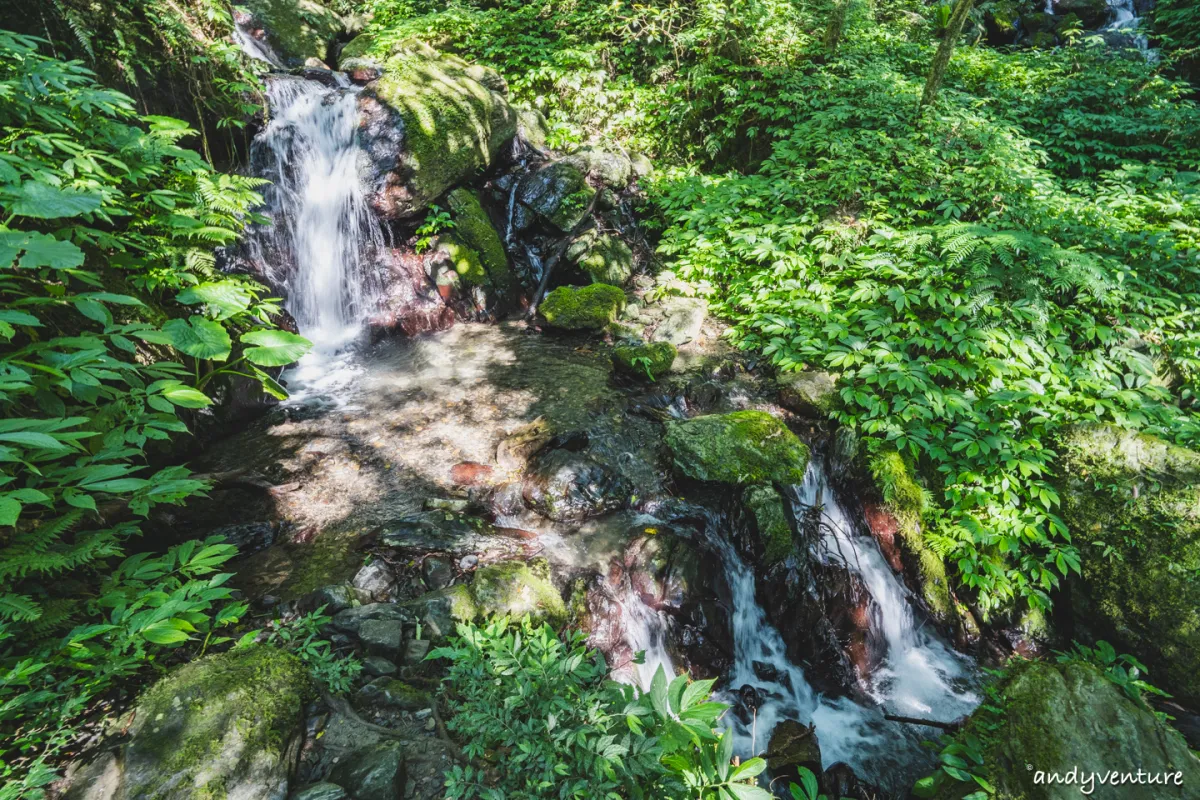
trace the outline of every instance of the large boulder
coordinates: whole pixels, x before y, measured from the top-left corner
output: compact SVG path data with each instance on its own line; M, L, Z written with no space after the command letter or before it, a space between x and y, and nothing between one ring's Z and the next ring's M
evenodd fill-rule
M295 766L303 736L303 705L315 693L307 667L297 657L268 646L253 646L194 661L175 670L143 693L133 713L128 742L118 751L105 756L104 769L94 775L85 769L66 797L94 800L114 798L153 798L157 800L208 800L212 798L252 798L264 800L283 800L288 796L289 778Z
M1200 584L1193 577L1200 568L1200 452L1177 446L1152 436L1135 434L1112 425L1073 426L1059 439L1057 470L1063 517L1082 556L1081 579L1071 597L1080 624L1116 641L1148 663L1156 682L1188 700L1200 700Z
M798 484L803 481L809 458L809 449L780 421L766 412L747 410L721 415L710 415L684 421L667 422L666 442L671 450L676 468L685 475L697 480L736 484L772 482L783 484Z
M517 189L517 201L559 230L568 232L584 219L597 191L588 181L586 169L574 161L566 159L550 163L526 175L521 181Z
M1200 783L1200 760L1190 753L1182 736L1128 697L1093 666L1077 663L1058 665L1035 661L1017 665L998 688L1002 701L976 712L964 730L985 742L984 763L997 800L1077 800L1083 794L1125 800L1160 800L1193 798ZM935 796L942 800L958 799L979 788L973 784L949 782L938 791L918 791L918 796ZM1142 781L1123 779L1119 786L1087 783L1091 775L1110 777L1112 773L1143 775ZM1050 775L1060 776L1071 783L1049 783ZM1153 785L1146 776L1156 776Z
M583 275L586 282L610 284L616 286L624 286L632 276L633 266L633 254L630 248L620 239L610 234L600 234L593 228L582 235L566 250L566 255Z
M335 13L314 0L243 0L239 4L251 14L255 24L262 27L272 48L286 67L301 67L311 56L326 62L331 49L331 45L344 28L343 20Z
M837 387L838 375L820 370L807 371L785 373L778 378L779 394L779 402L782 406L799 414L819 418L826 418L836 406L839 398Z
M617 370L631 377L654 381L668 373L677 356L677 349L668 342L657 342L649 343L640 342L615 346L613 353L613 363Z
M395 49L383 64L383 76L367 85L359 99L366 168L372 184L372 205L384 216L395 220L417 215L446 190L490 166L502 148L517 132L517 114L501 90L504 83L494 71L471 65L456 57L442 54L422 43L411 41Z
M1053 7L1056 16L1065 16L1069 14L1073 14L1078 17L1085 29L1092 30L1099 29L1109 22L1112 17L1113 13L1107 0L1054 0Z

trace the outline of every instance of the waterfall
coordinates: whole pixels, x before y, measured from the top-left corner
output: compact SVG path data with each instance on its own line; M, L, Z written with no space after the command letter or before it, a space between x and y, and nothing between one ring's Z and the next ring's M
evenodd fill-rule
M272 67L281 70L285 68L282 61L269 44L254 37L245 26L245 20L235 18L235 24L232 36L234 41L246 55L255 60L266 62Z
M649 691L655 673L661 666L669 682L675 677L676 671L671 657L667 649L668 629L665 615L649 607L637 592L630 588L625 590L618 599L623 611L623 622L626 641L632 651L645 653L643 664L634 665L636 680L643 690Z
M273 285L285 290L286 306L305 336L313 340L318 353L333 354L354 339L375 301L368 287L370 263L386 246L382 228L369 207L358 173L358 127L357 90L348 86L343 75L337 87L285 75L268 77L269 123L252 144L252 159L256 174L272 181L263 191L272 225L256 227L248 241L248 249Z
M818 695L808 682L803 669L789 660L784 639L770 623L757 599L754 573L727 537L710 531L710 540L722 558L732 597L735 664L728 684L730 692L753 693L756 711L750 720L731 718L738 752L745 757L764 753L775 725L786 719L815 724L825 766L844 761L872 782L891 789L906 788L925 765L928 755L921 750L920 741L933 735L934 731L886 722L883 713L948 721L966 714L980 701L970 688L973 682L969 662L946 645L936 634L916 624L908 590L890 568L872 537L855 535L850 515L828 488L823 465L814 458L797 493L799 505L820 507L826 524L822 525L825 552L843 554L850 570L862 579L878 610L871 626L879 629L888 647L884 664L871 676L870 697L874 704Z

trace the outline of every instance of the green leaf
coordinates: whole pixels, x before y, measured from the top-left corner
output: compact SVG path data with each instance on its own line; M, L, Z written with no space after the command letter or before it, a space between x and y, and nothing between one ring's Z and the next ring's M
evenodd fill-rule
M173 319L164 324L162 329L170 338L171 345L185 354L199 359L221 361L227 360L232 348L232 342L226 329L218 322L194 314L189 320Z
M281 367L295 362L312 349L312 343L305 338L282 330L255 330L242 335L241 342L252 346L245 349L244 354L247 360L256 365L266 367Z
M16 200L6 204L10 212L20 216L42 219L52 219L76 216L96 210L101 206L103 197L98 194L61 189L38 181L26 181L16 193Z
M48 267L55 269L70 269L82 265L84 261L84 252L72 242L58 240L51 236L39 232L0 231L0 266L12 264L21 255L19 266L25 269Z
M153 643L163 645L176 644L186 641L190 638L187 633L179 629L168 620L156 623L141 631L141 635L147 640Z
M69 447L53 437L47 434L31 431L12 432L0 433L0 442L10 442L34 449L53 450L69 450Z
M180 407L193 409L206 407L212 404L212 400L201 391L187 386L166 387L160 394L175 405Z
M0 526L11 526L15 524L20 515L22 508L22 504L16 499L10 496L0 497Z
M251 293L242 285L234 281L223 281L219 282L208 282L187 288L177 294L176 300L185 305L205 304L216 319L223 320L246 311L253 299Z

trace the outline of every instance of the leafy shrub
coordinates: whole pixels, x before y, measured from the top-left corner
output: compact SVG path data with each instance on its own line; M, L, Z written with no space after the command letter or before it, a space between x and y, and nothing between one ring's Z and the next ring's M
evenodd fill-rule
M1118 653L1108 642L1101 640L1092 648L1075 641L1073 651L1056 652L1056 660L1060 663L1084 663L1099 667L1107 679L1120 688L1135 704L1144 709L1153 711L1146 702L1144 694L1171 697L1166 692L1141 679L1148 671L1144 665L1132 655ZM1154 712L1162 720L1167 716L1161 712Z
M314 611L289 618L278 619L271 622L265 631L252 631L244 635L237 647L245 647L256 641L267 643L294 653L308 666L314 677L332 693L341 694L348 692L363 666L359 660L351 656L337 656L333 651L331 643L321 637L321 629L331 621L331 616L325 615L323 606Z
M501 617L482 626L461 624L448 645L431 651L429 658L451 660L444 682L452 714L447 726L465 742L464 751L474 764L454 767L447 775L447 797L498 800L505 797L706 799L769 800L771 795L751 782L766 766L757 757L739 765L731 764L733 736L713 729L726 706L709 700L713 680L691 683L684 675L669 682L660 666L649 692L607 680L608 668L601 655L586 648L583 635L569 630L560 639L549 625L534 626L528 616L517 623Z
M236 372L283 394L264 369L292 362L311 346L305 339L275 329L271 319L279 307L251 280L222 276L213 269L212 247L234 241L260 200L252 179L214 173L197 154L176 144L191 131L177 119L137 116L132 99L99 85L82 65L41 55L38 40L0 31L0 128L0 386L0 581L0 730L6 743L0 770L14 793L45 784L52 760L97 697L158 660L164 650L208 639L213 630L239 616L242 609L219 610L227 595L222 576L200 579L233 555L234 549L214 543L180 545L164 556L140 555L121 563L126 542L140 532L137 520L158 504L182 502L207 488L184 467L166 466L170 439L188 431L185 420L213 402L202 390L215 375Z

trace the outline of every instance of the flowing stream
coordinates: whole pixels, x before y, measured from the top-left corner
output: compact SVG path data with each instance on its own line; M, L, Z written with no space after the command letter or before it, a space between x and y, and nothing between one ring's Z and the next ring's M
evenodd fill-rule
M923 761L920 741L936 734L936 730L887 722L883 713L950 722L971 711L978 703L970 661L956 653L931 630L917 625L909 592L885 560L873 537L855 534L852 516L829 488L823 463L814 457L797 492L796 505L821 509L823 550L831 558L843 558L849 570L860 577L873 599L871 628L881 633L887 645L886 659L872 674L868 693L874 704L818 695L807 681L803 669L788 660L786 645L757 600L755 575L726 536L711 536L712 542L722 557L732 596L735 666L727 684L732 691L752 687L757 698L757 710L750 724L734 719L738 751L747 757L765 752L773 728L786 718L815 724L825 766L845 761L860 774L869 775L880 785L898 789L912 782L914 764Z

